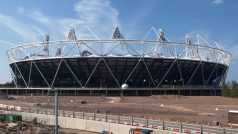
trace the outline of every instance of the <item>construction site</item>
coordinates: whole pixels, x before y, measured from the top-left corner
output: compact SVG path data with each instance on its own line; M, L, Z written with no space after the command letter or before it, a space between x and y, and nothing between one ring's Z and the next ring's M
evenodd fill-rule
M181 123L186 123L200 125L204 125L236 129L236 126L229 124L228 115L228 110L237 108L238 102L236 98L226 98L218 96L190 96L168 95L159 95L157 96L135 97L128 97L124 96L118 97L94 96L59 96L58 104L59 112L59 116L68 117L77 117L77 112L92 113L95 113L99 115L103 114L108 115L121 116L165 121ZM0 104L1 109L6 110L27 111L35 113L48 114L54 114L54 96L37 96L31 95L29 96L9 96L6 98L0 100ZM2 122L1 125L3 132L8 133L15 133L16 131L20 131L23 133L42 133L54 131L53 125L41 125L42 122L36 120L38 119L34 117L31 121L25 122L19 122L15 124L10 123L7 127L6 123ZM84 133L83 131L68 129L61 129L65 126L59 126L59 133L67 134L68 133ZM91 134L91 132L84 132L86 134ZM92 114L91 119L96 117ZM138 126L135 123L134 126ZM88 119L90 120L90 116Z
M213 121L217 121L220 122L220 125L227 126L228 122L228 110L238 108L238 103L237 99L229 98L224 98L219 96L215 97L197 96L188 96L166 95L160 95L162 96L139 97L116 97L94 96L59 96L59 110L72 111L89 112L113 114L114 115L125 115L137 117L143 117L147 118L167 120L183 122L189 122L205 124L213 124ZM17 105L23 108L33 107L38 108L54 109L54 96L12 96L10 101L1 101L1 103L6 103L10 105Z

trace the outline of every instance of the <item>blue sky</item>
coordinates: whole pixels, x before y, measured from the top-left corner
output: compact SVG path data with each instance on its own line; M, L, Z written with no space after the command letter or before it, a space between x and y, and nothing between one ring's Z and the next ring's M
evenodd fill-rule
M34 41L34 33L36 36L36 40L42 40L45 33L50 34L52 39L64 39L70 27L74 27L76 30L78 38L86 38L85 34L83 34L82 27L88 26L91 29L101 38L110 38L112 32L115 26L119 25L123 33L125 38L142 39L151 27L159 28L163 28L169 40L176 41L184 41L185 35L188 33L192 35L200 34L204 38L213 45L215 41L223 48L231 53L232 53L232 60L227 78L227 80L238 80L238 73L237 69L238 63L238 37L238 0L129 0L71 0L52 0L48 1L38 0L19 0L17 1L1 1L0 8L0 83L4 83L12 80L8 66L8 62L6 54L6 50L15 45Z

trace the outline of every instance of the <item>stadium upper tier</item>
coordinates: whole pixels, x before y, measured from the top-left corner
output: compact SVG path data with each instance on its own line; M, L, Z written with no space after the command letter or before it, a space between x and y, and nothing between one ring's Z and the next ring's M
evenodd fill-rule
M65 41L66 40L58 41L50 41L46 44L45 42L40 42L21 45L14 47L8 50L7 53L10 63L31 60L49 59L62 58L70 58L93 57L139 57L162 58L179 59L190 60L211 62L225 65L229 65L231 58L231 54L221 49L205 46L195 44L191 44L170 42L163 42L155 40L134 40L116 39L111 40L87 40Z

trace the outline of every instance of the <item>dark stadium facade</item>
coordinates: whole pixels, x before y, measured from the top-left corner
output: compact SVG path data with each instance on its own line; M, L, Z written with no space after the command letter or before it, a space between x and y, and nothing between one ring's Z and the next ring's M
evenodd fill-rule
M181 43L171 42L166 39L162 30L151 29L156 33L157 38L154 40L147 40L146 37L142 40L128 40L123 37L118 27L116 27L111 39L107 40L77 40L75 32L72 28L68 36L68 40L54 41L50 41L47 35L45 41L17 46L8 50L7 52L10 63L10 68L14 82L17 88L23 89L19 91L24 93L24 89L30 92L37 92L40 88L44 94L47 90L43 91L43 89L60 89L63 94L89 94L96 93L108 95L118 95L123 93L125 95L142 95L165 94L200 95L219 95L221 85L225 80L231 58L231 54L220 48L211 47L210 45L202 45L198 42L193 44L190 37L186 36L185 43Z

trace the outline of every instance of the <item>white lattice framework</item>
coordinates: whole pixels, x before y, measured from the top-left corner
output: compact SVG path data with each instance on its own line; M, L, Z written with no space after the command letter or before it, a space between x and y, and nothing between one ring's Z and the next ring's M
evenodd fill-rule
M175 65L178 60L182 59L183 60L200 61L200 63L204 62L208 62L212 63L219 64L229 67L231 59L231 54L221 48L211 47L202 37L198 36L198 40L197 43L192 43L191 39L186 35L186 41L181 43L169 41L166 39L162 30L158 30L158 31L153 28L152 27L143 40L124 39L124 37L120 35L120 31L111 39L104 40L100 39L76 39L75 32L71 30L70 33L74 35L68 35L68 40L64 40L50 41L48 36L44 42L37 42L20 45L10 48L7 52L8 59L10 63L15 65L19 69L16 63L26 61L31 61L31 64L34 64L40 72L40 70L34 62L34 61L38 60L51 59L61 59L59 65L67 58L96 57L100 58L100 61L104 61L104 57L127 57L148 58L158 58L173 59ZM157 38L153 40L148 40L147 37L149 33L154 31ZM23 79L26 86L29 87L29 82ZM155 87L159 87L161 82L156 84L152 81ZM87 82L83 86L77 78L78 83L83 87L87 86ZM54 83L49 83L45 80L50 88ZM13 71L11 70L13 78L15 77ZM205 45L200 44L202 39ZM119 88L121 83L117 82ZM118 27L115 29L119 30ZM108 64L105 62L106 66Z

